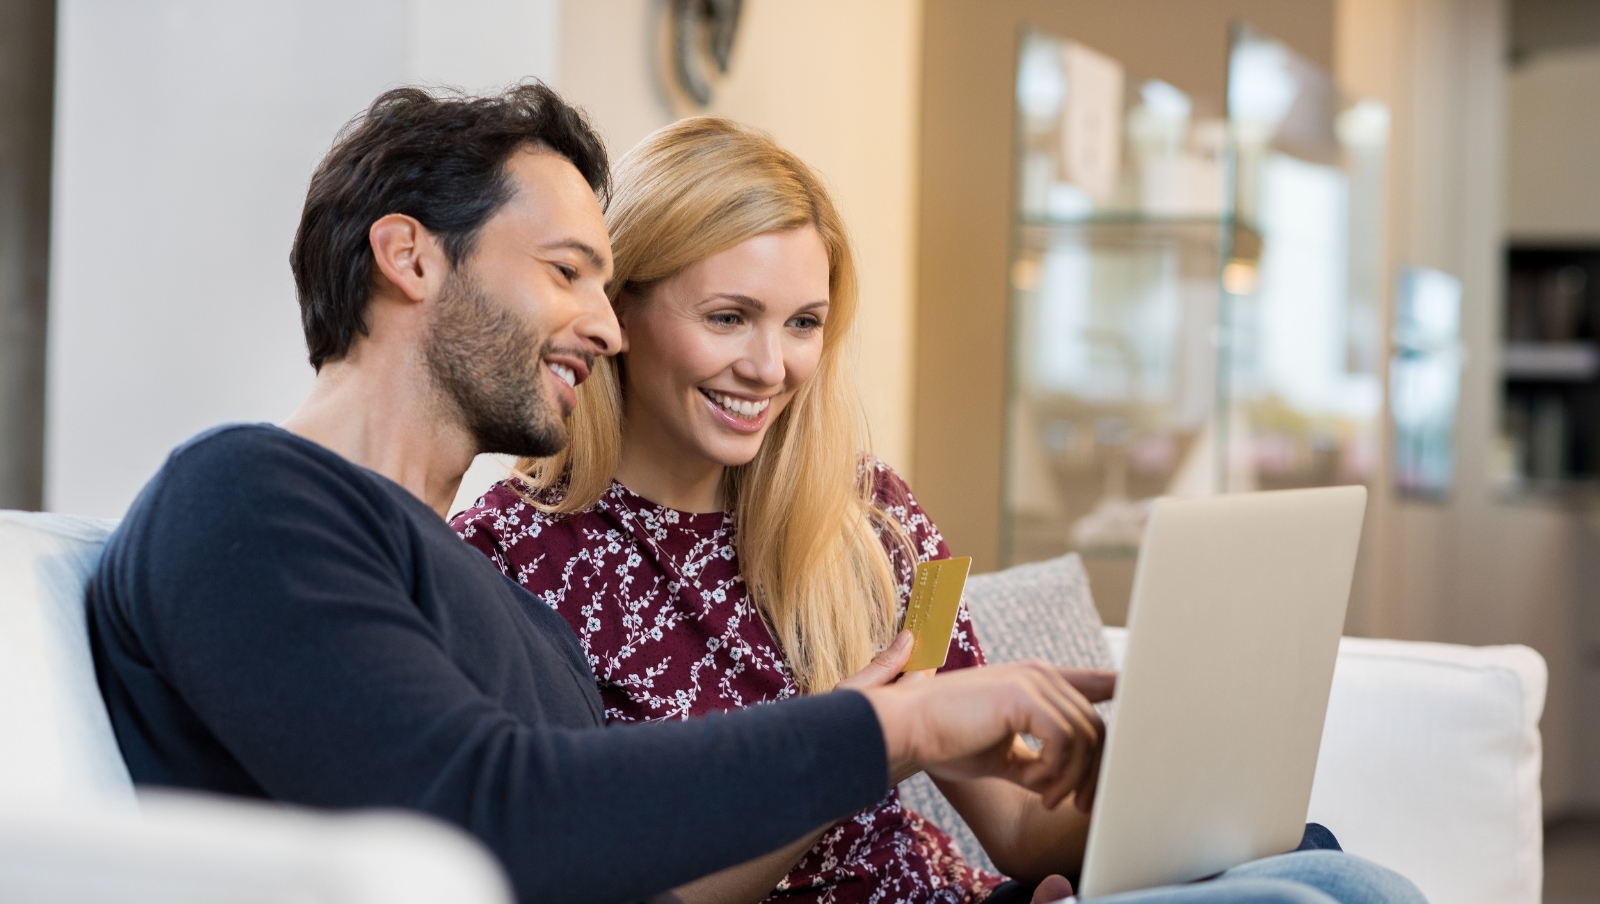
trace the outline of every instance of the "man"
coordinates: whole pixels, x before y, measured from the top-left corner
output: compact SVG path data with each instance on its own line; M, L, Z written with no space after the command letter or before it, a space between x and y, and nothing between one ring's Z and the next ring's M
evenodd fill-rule
M641 898L762 854L880 798L893 778L921 768L952 776L1009 777L1055 804L1072 794L1087 807L1102 728L1089 704L1110 694L1111 676L1023 664L887 685L909 652L903 638L849 689L706 720L606 730L591 671L565 623L456 538L441 517L475 454L549 455L566 444L566 417L595 356L617 352L620 335L604 291L612 266L601 206L608 175L603 147L579 114L535 83L489 98L437 98L413 88L387 92L338 141L314 175L291 257L316 386L286 424L221 427L180 446L141 494L108 546L90 590L91 633L100 682L134 780L331 807L400 806L427 812L471 830L501 858L522 901L617 901ZM1015 741L1020 731L1044 741L1037 755Z

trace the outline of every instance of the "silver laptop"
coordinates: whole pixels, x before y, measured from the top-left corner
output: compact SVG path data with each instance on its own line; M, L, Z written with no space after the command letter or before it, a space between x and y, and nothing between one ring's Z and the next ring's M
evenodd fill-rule
M1116 696L1116 714L1105 745L1078 896L1090 898L1200 879L1254 859L1294 850L1302 837L1340 635L1348 602L1366 500L1362 486L1158 500L1141 541L1129 613L1127 650Z

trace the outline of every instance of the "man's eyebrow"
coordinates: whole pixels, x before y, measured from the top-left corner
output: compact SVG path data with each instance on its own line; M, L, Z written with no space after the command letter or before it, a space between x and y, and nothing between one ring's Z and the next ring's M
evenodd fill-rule
M605 270L606 262L596 249L584 242L574 239L568 239L551 243L543 246L546 250L557 249L568 249L575 250L581 253L598 269Z

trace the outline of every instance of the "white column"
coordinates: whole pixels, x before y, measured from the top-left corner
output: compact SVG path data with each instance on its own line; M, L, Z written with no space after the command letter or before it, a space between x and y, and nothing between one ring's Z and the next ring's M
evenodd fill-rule
M47 416L46 507L59 511L118 517L173 447L204 428L228 421L281 421L311 386L288 257L310 173L342 125L386 88L417 80L479 88L556 72L559 0L410 0L275 0L269 3L214 3L203 0L61 0L59 12Z

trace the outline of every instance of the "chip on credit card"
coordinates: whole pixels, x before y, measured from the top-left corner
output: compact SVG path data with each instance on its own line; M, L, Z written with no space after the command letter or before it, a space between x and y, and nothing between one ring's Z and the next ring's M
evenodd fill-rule
M911 658L902 671L914 671L939 668L945 664L963 589L971 563L970 556L920 563L917 568L903 626L913 634L914 642Z

